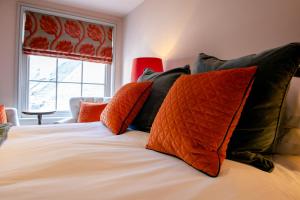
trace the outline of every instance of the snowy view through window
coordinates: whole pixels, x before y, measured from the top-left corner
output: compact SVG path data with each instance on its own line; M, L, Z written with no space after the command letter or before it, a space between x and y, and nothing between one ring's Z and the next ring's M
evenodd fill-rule
M74 60L39 56L30 56L29 61L29 103L28 108L31 110L46 110L69 111L69 99L72 97L84 96L99 97L104 96L105 78L105 71L106 67L105 64Z

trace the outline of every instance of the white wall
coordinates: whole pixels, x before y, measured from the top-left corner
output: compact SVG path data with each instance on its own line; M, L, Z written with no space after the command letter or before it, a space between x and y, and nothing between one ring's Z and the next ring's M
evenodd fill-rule
M17 71L17 67L15 62L16 52L17 24L17 4L18 0L0 0L0 25L1 29L0 34L0 102L8 106L17 106L17 78L18 80ZM122 61L122 42L123 38L122 33L122 20L121 18L108 15L102 13L98 13L80 9L45 2L37 0L23 0L23 2L48 9L53 9L58 10L62 12L72 12L74 15L85 16L117 24L116 48L116 79L115 84L116 88L120 87L121 83L122 73L122 69L121 65Z
M55 4L42 2L37 0L22 0L25 2L51 9L57 9L74 13L117 23L118 27L116 64L117 68L116 79L116 89L122 84L122 69L124 70L123 77L123 83L128 82L130 78L131 63L133 58L143 56L157 56L163 58L168 66L176 66L177 64L192 63L199 52L206 52L226 59L240 56L294 41L300 41L300 0L294 0L181 0L147 0L128 15L122 25L122 19L107 15ZM0 102L10 106L16 106L17 98L16 92L17 74L15 59L16 42L17 0L0 0L0 61ZM124 26L124 37L122 33L122 26Z
M0 0L0 25L1 29L0 34L0 103L4 103L5 105L10 106L16 105L15 93L16 75L15 65L16 35L15 31L16 25L16 5L15 1L8 1Z
M198 53L203 52L214 55L221 58L230 58L242 56L246 54L255 53L265 49L274 47L296 41L300 42L300 0L192 0L145 0L145 2L138 7L125 18L124 25L123 68L123 83L130 81L130 72L132 59L136 57L145 56L157 56L163 58L169 67L173 67L177 64L181 65L188 62L192 65L195 60Z

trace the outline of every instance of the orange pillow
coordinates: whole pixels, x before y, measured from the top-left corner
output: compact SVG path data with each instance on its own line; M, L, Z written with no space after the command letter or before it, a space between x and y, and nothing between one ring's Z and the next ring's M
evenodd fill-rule
M0 105L0 124L8 123L7 122L7 118L4 105Z
M176 156L195 168L210 176L214 177L219 174L221 164L226 156L226 151L229 140L236 126L245 102L251 89L256 67L250 67L246 68L217 71L193 75L182 75L175 83L170 90L163 103L153 123L146 148Z
M118 134L124 133L128 127L132 122L142 107L150 93L152 82L142 82L140 83L131 83L127 84L120 89L114 96L108 104L104 110L101 115L101 120L113 133Z
M102 112L106 106L108 104L98 103L88 102L84 102L82 101L80 105L80 109L77 122L79 123L92 122L100 121L100 116Z

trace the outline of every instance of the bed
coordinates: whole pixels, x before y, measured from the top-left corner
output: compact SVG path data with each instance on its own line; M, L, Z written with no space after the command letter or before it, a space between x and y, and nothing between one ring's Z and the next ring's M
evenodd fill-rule
M137 131L128 131L121 135L113 135L102 123L96 122L94 123L70 124L12 127L7 139L0 148L0 199L6 200L63 199L84 199L88 200L99 199L181 199L221 199L226 200L249 199L300 199L300 156L274 155L275 169L271 174L247 165L228 160L223 163L220 175L216 178L212 178L196 170L177 158L143 148L147 142L149 133Z

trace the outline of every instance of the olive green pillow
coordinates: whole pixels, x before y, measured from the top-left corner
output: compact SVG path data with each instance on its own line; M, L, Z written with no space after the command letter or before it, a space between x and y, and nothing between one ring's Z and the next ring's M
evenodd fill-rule
M243 111L239 122L233 134L228 147L227 154L227 158L252 165L258 168L268 172L272 171L274 167L273 163L267 156L274 152L279 136L279 126L282 114L282 107L290 81L298 69L300 58L300 43L292 43L287 45L273 49L265 51L259 54L250 55L232 60L221 60L215 57L200 53L197 63L197 72L199 73L214 70L237 68L252 66L258 66L256 77L250 94Z
M7 132L8 134L9 129L11 126L11 125L7 123L5 124L0 124L0 145L2 144L7 137Z

